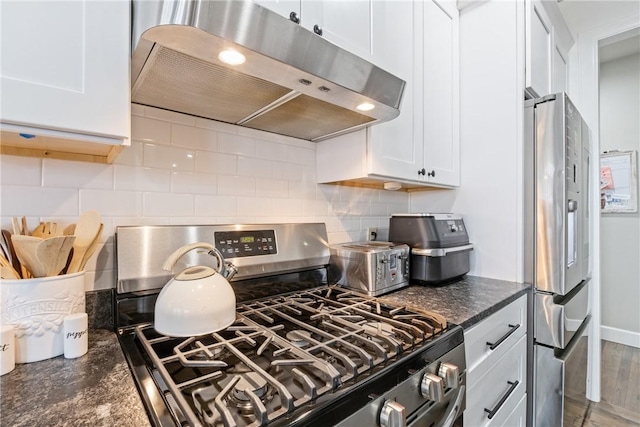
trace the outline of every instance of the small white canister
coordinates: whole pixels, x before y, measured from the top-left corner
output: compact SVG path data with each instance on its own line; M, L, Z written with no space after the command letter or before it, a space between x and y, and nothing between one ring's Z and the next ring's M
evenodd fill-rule
M15 333L12 325L0 325L0 375L3 375L12 371L15 367Z
M88 349L88 317L86 313L78 313L70 315L64 317L64 358L77 358L87 353Z

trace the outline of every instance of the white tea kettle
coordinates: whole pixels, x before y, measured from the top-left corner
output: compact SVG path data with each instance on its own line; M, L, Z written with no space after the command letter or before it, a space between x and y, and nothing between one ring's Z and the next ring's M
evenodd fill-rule
M162 288L155 305L155 330L162 334L175 337L188 337L208 334L224 329L232 324L235 320L236 314L235 310L236 302L235 294L228 280L235 274L236 270L232 264L224 261L222 254L210 243L198 242L181 247L173 252L162 265L163 270L171 271L179 258L194 249L206 249L209 254L217 258L218 264L217 269L207 266L194 266L188 267L178 273Z

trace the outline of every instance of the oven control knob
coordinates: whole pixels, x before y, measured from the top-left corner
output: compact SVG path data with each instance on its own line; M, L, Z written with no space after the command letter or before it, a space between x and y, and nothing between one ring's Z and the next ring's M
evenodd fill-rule
M379 418L379 423L381 427L406 427L406 418L405 407L399 403L393 400L389 400L384 403Z
M445 388L457 388L459 384L459 369L456 365L449 363L441 363L438 372L439 377L443 378Z
M432 374L428 373L423 376L420 388L421 395L425 398L431 401L437 402L441 402L444 398L444 394L443 379L439 376Z

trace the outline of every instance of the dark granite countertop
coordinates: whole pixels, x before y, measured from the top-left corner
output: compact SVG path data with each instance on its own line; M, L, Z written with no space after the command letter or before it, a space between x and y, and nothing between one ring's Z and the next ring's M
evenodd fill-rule
M460 325L464 328L468 328L517 299L528 292L530 287L524 284L506 281L470 276L466 276L460 281L443 286L410 286L381 297L382 300L420 310L431 311L443 315L448 322Z
M101 329L91 329L89 333L89 348L88 353L76 359L66 359L62 356L28 364L17 364L14 370L0 377L0 425L5 426L116 426L150 426L149 421L135 386L115 332Z
M117 425L138 426L150 426L149 421L115 333L104 329L91 329L89 335L89 352L78 359L66 359L62 356L38 362L17 365L14 370L0 378L0 424L14 427L38 425L55 426L112 426ZM441 287L411 286L381 297L385 301L418 309L436 312L446 317L449 322L468 328L528 292L529 286L517 283L471 276L467 276L458 282Z

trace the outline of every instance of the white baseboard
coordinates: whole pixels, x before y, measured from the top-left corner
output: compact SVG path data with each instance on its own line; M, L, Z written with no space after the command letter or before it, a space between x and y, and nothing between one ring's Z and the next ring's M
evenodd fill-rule
M607 326L601 326L601 339L604 340L622 344L638 348L640 348L640 333L636 332L629 331Z

